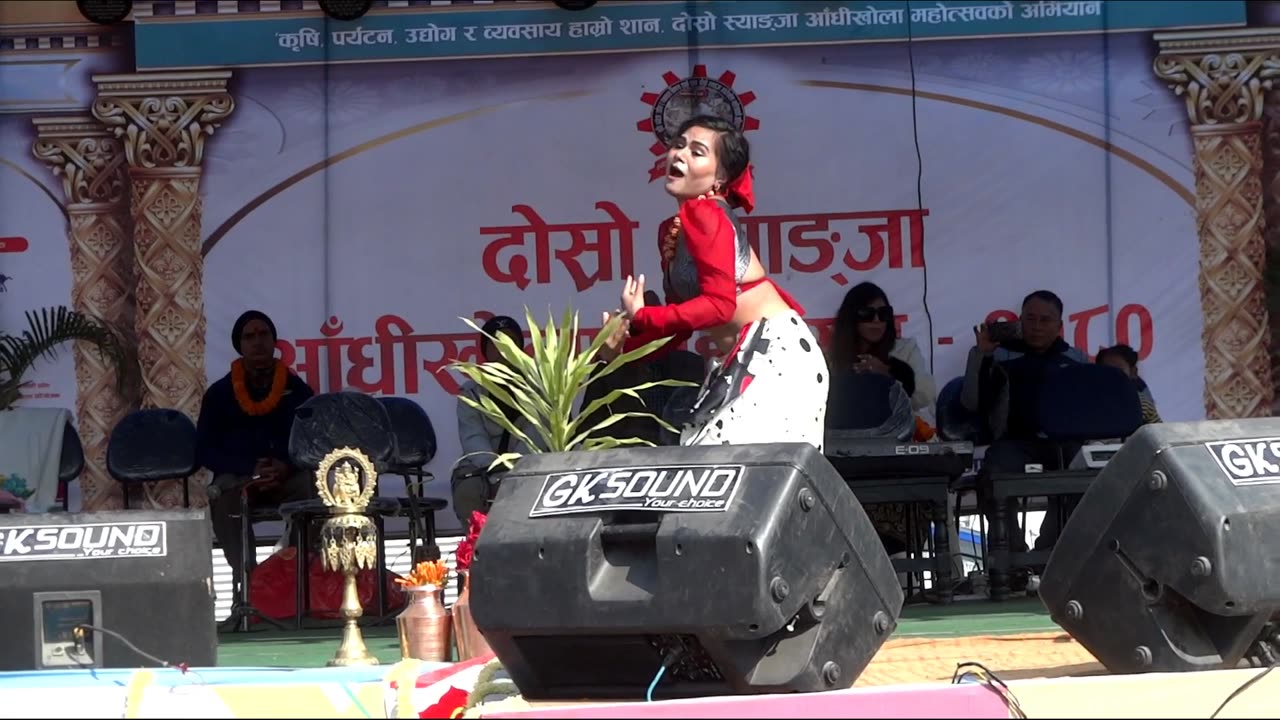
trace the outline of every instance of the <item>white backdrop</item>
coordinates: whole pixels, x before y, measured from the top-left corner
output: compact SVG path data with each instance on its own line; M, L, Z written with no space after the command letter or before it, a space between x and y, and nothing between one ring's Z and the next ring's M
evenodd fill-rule
M713 77L732 70L735 91L755 93L746 110L761 126L751 133L760 206L752 217L791 216L783 234L811 215L916 209L916 165L905 57L897 46L856 46L558 58L236 71L237 111L207 147L203 234L217 240L205 257L209 380L224 375L233 356L229 335L234 318L250 306L269 313L300 363L330 317L342 324L334 338L373 340L381 316L396 316L418 337L416 367L406 368L403 346L395 346L394 393L413 397L429 412L440 440L435 495L447 496L447 469L458 454L452 395L420 363L441 360L442 336L470 332L458 317L484 312L522 317L524 305L543 315L571 304L595 327L600 311L617 306L621 247L614 233L610 278L579 291L562 262L550 258L550 282L519 287L490 278L482 263L487 227L521 224L512 206L528 205L550 224L605 222L596 202L611 202L634 223L634 267L657 281L656 227L675 207L657 183L647 184L653 138L635 127L650 111L640 95L661 90L667 70L684 77L697 62ZM1139 35L1112 40L1107 77L1098 37L936 43L917 47L919 138L924 167L924 267L880 265L860 273L839 265L844 252L866 259L870 240L854 220L832 221L834 266L804 273L789 266L814 262L814 248L787 248L776 260L766 244L763 261L783 267L778 279L805 304L811 321L832 317L848 287L865 279L880 283L905 321L903 333L932 348L939 385L960 373L972 326L999 308L1014 311L1025 293L1045 287L1062 295L1069 315L1092 311L1092 319L1067 322L1067 339L1092 351L1116 341L1117 315L1127 305L1128 340L1146 354L1142 369L1167 420L1201 419L1203 378L1190 149L1173 97L1151 77L1149 50ZM35 186L0 166L0 234L32 238L30 252L0 259L0 273L16 277L0 300L0 327L14 327L22 309L70 302L64 219ZM70 355L33 375L60 396L30 402L75 406ZM51 185L47 172L29 160L30 130L7 121L1 154ZM299 368L322 390L336 390L330 371L345 385L351 362L345 348L334 355L340 365ZM289 185L286 178L364 142L371 145ZM554 232L551 250L569 248L569 233ZM1144 346L1138 326L1144 316L1152 328ZM586 253L579 260L589 275L597 262ZM1107 151L1103 139L1138 162ZM378 378L377 360L365 379Z

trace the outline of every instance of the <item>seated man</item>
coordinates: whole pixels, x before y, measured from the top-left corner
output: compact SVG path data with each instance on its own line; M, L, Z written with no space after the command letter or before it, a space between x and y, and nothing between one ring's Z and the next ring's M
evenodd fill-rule
M451 473L452 506L463 528L469 527L472 511L486 513L497 492L497 483L502 472L501 468L490 469L494 460L506 453L527 453L528 448L497 423L462 400L463 395L478 403L483 389L474 381L469 380L462 385L456 410L460 445L463 455L456 461ZM515 319L507 316L494 316L481 327L480 352L486 363L506 363L499 350L489 338L501 333L507 335L519 346L524 347L524 331ZM506 417L518 428L536 442L537 438L533 430L515 408L504 408Z
M240 521L240 488L253 481L256 486L250 490L250 505L274 507L285 501L306 499L314 495L314 482L310 473L296 472L290 465L288 445L295 410L314 394L309 386L275 358L276 328L264 313L250 310L242 315L233 326L232 343L240 358L233 362L230 372L209 387L204 396L197 426L197 456L199 464L215 474L212 485L221 493L210 504L211 527L237 582L241 582L242 543ZM250 543L254 536L250 525ZM252 544L248 550L256 556Z
M991 474L1023 472L1028 464L1039 464L1046 470L1055 470L1071 460L1078 448L1062 448L1063 460L1059 456L1060 447L1041 438L1037 420L1040 410L1037 404L1039 389L1052 379L1052 371L1067 364L1086 362L1084 355L1061 338L1063 304L1056 294L1040 289L1024 298L1019 322L996 326L981 325L975 328L976 343L969 354L961 395L962 404L985 419L993 441L987 450L979 472L979 489L988 523L993 525L995 508L989 493ZM1009 539L1013 551L1024 551L1026 547L1024 534ZM1047 526L1057 504L1051 503L1051 512L1046 515Z

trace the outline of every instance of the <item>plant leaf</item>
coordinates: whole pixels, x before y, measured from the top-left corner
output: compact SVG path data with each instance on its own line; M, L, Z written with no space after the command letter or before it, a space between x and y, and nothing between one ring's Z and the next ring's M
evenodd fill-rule
M516 439L531 448L539 447L528 435L509 420L501 410L490 400L482 394L479 403L464 395L459 395L459 400L474 408L508 432Z
M463 394L459 399L511 434L533 452L561 452L581 448L590 450L631 445L654 445L645 439L592 436L627 418L649 418L668 431L676 430L668 423L651 413L633 412L612 414L584 430L587 418L623 397L640 398L639 392L658 386L676 387L693 386L697 384L672 379L649 382L630 388L617 388L588 405L575 416L572 407L589 384L661 348L669 339L657 339L601 365L596 359L609 337L621 326L622 318L612 318L583 350L578 313L567 307L558 323L549 309L545 327L537 322L528 307L524 311L531 341L529 354L503 332L489 337L505 363L457 361L450 364L482 390L477 400ZM495 463L508 464L517 454L511 453ZM471 319L461 319L474 330L484 333ZM542 441L535 443L530 432Z
M639 400L643 406L643 398L638 394L642 391L655 387L699 387L694 383L673 379L665 379L657 381L649 381L633 387L614 389L607 394L594 400L579 412L577 417L571 424L572 431L577 431L580 425L597 412L619 400L623 397L632 397Z
M608 376L622 367L630 363L640 359L658 350L669 342L671 338L664 338L651 341L629 352L621 353L595 374L593 380Z
M67 342L82 342L90 344L116 372L118 386L123 388L132 375L127 359L128 354L115 331L108 325L95 318L61 306L25 312L28 327L19 335L0 333L0 374L3 390L0 394L0 408L7 408L17 400L24 375L40 359L52 361L57 360L59 348Z
M655 447L654 443L648 440L640 438L626 438L602 437L600 438L591 438L584 442L583 448L590 451L608 449L624 446L636 446Z
M640 418L651 419L664 428L672 432L678 432L675 428L662 419L650 413L630 412L612 414L581 433L570 442L570 447L575 447L585 442L589 437L597 432L628 418Z
M487 469L491 471L501 466L505 466L508 470L513 469L515 461L522 457L521 453L508 452L496 457Z

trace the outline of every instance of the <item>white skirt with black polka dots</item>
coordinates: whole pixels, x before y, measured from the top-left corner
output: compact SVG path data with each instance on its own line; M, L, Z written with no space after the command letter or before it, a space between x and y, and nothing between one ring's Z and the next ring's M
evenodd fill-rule
M769 342L765 352L757 351L750 360L748 370L753 377L745 390L730 399L703 423L685 425L681 435L681 445L712 445L805 442L822 451L828 390L827 366L821 349L806 323L793 310L752 324L744 332L747 339L753 336L759 324L763 324L761 337ZM729 362L743 362L749 343L744 342ZM718 366L712 368L708 381L715 375Z

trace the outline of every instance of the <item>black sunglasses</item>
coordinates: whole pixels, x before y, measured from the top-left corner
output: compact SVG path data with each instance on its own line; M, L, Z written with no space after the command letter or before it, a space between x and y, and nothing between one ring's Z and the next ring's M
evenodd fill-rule
M855 317L858 322L870 322L876 320L887 323L893 321L894 317L894 311L892 306L883 306L878 308L870 307L861 307L856 310Z

